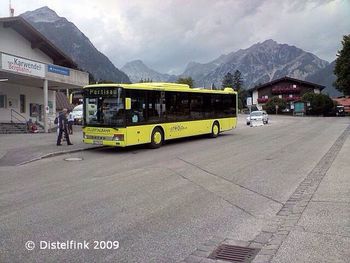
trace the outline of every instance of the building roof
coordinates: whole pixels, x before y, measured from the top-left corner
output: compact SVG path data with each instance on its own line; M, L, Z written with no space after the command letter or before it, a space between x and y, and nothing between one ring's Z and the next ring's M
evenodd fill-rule
M287 76L280 78L266 83L261 85L256 86L248 90L251 91L256 90L270 86L271 86L279 82L284 81L288 81L300 84L311 86L317 88L318 88L321 90L325 88L325 86L310 82L293 78Z
M78 68L77 64L67 55L58 48L44 36L22 17L17 16L15 17L8 17L0 18L0 23L3 23L4 28L11 28L21 35L30 42L33 49L37 48L48 56L53 59L54 64L75 69Z
M344 98L340 98L332 99L337 102L338 102L338 104L343 106L346 107L350 107L350 97L346 97Z

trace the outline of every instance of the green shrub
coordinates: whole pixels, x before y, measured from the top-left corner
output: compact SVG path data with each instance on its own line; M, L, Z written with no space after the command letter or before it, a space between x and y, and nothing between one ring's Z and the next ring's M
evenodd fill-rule
M333 108L334 107L334 103L332 99L327 95L323 94L316 94L312 92L307 92L309 93L305 93L302 97L302 101L308 103L310 103L310 106L307 106L307 114L316 115L325 115L330 112Z
M276 105L278 105L278 113L282 113L280 112L285 109L287 104L286 103L284 100L276 96L271 98L270 98L265 105L265 107L264 107L267 112L271 114L276 113Z

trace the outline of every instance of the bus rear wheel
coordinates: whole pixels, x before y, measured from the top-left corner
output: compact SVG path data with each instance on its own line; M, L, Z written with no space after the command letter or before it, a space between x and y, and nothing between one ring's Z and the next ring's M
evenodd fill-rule
M214 122L212 127L212 131L210 135L211 138L215 138L219 135L220 131L219 125L217 121L215 122Z
M157 127L155 128L154 128L151 135L151 139L150 148L154 149L157 148L161 147L164 138L163 137L163 133L161 129Z

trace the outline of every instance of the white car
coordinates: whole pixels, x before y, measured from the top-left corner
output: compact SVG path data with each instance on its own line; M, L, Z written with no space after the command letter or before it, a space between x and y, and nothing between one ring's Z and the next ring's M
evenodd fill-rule
M246 120L247 125L250 125L251 121L262 121L264 125L265 124L268 124L269 119L267 114L266 111L252 111L250 115L250 116L247 117Z
M79 104L81 105L76 106L73 110L72 112L74 120L74 123L77 124L82 124L83 114L83 104Z

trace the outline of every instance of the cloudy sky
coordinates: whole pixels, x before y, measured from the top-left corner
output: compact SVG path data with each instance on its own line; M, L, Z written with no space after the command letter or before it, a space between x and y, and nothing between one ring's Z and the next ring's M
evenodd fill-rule
M255 43L270 39L296 46L313 53L323 59L330 61L334 60L343 35L350 34L350 0L194 0L74 0L12 0L12 5L15 9L15 15L36 9L46 5L75 24L91 41L99 50L109 57L112 62L119 68L129 61L137 59L143 60L148 66L164 73L181 73L189 61L207 62L227 53L248 47ZM9 0L0 0L0 17L8 16Z

